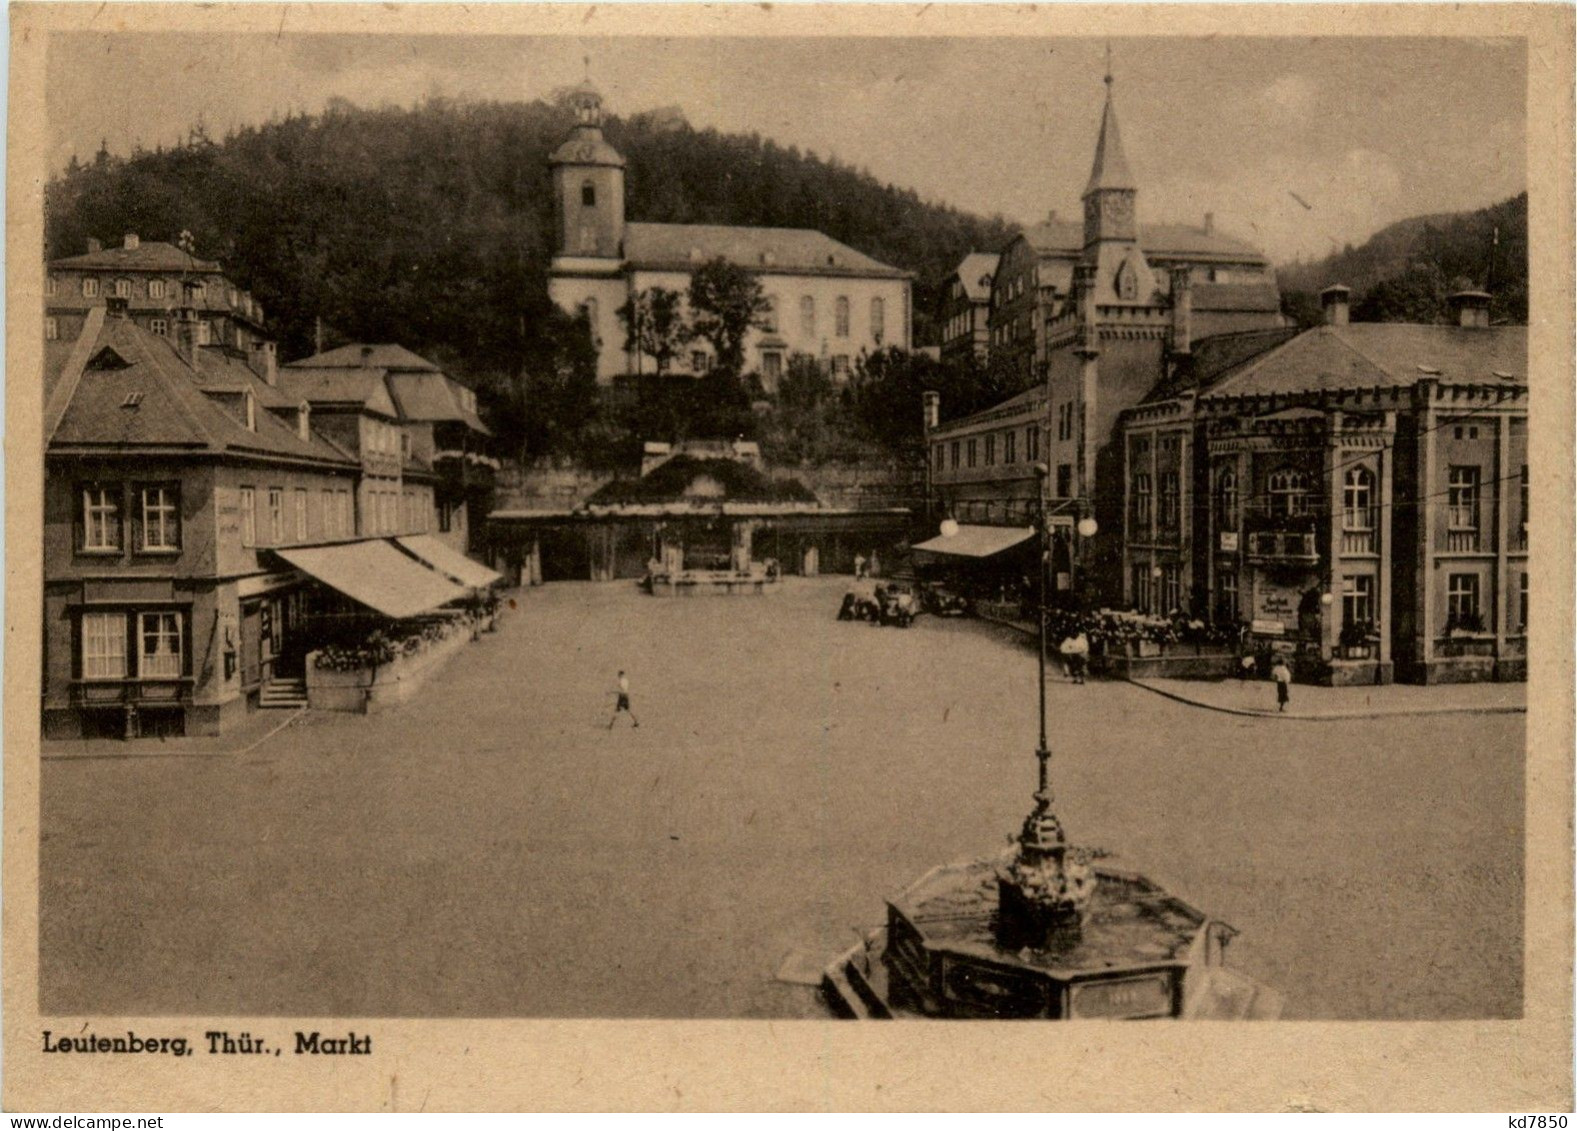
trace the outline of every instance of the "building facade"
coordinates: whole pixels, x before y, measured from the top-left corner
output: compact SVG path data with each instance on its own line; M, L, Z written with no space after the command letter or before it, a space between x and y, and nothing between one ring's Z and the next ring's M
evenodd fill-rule
M993 278L998 266L999 255L971 251L944 284L936 313L936 319L940 332L940 359L946 363L971 359L983 362L987 359L989 346L989 314Z
M1018 522L1024 497L1034 495L1033 462L1046 464L1047 511L1061 530L1059 548L1068 568L1056 570L1060 583L1072 585L1076 576L1101 599L1113 602L1121 597L1124 473L1119 420L1199 349L1202 329L1214 337L1282 329L1278 289L1263 254L1205 224L1202 229L1138 224L1138 189L1124 153L1108 74L1108 90L1080 224L1053 218L1005 247L992 283L989 349L992 361L1017 367L1029 390L1001 406L928 432L936 504L946 510L981 516L994 507ZM1025 432L1033 423L1037 457L1003 462L1010 432ZM1093 535L1072 533L1085 519L1094 519ZM961 461L952 461L953 441L960 441ZM971 436L977 451L974 466L968 459ZM988 440L998 459L986 463ZM1024 452L1022 436L1014 441L1016 454Z
M1124 599L1141 611L1183 613L1243 627L1258 647L1290 653L1300 678L1339 683L1427 682L1525 678L1528 595L1527 328L1488 326L1488 295L1474 291L1453 296L1458 325L1351 324L1345 287L1325 292L1327 325L1300 334L1260 338L1261 349L1199 369L1177 388L1165 389L1124 416Z
M89 311L103 308L112 297L125 301L127 317L144 329L165 336L173 336L181 309L196 311L200 345L229 348L242 358L250 358L259 371L274 362L274 344L266 333L262 305L225 275L222 266L167 242L142 240L137 234L127 233L118 247L105 248L98 239L89 240L85 253L50 261L45 272L45 339L76 341Z
M693 271L718 257L757 276L771 306L763 326L750 330L745 343L745 370L758 373L767 392L774 391L792 353L817 358L837 380L850 375L860 355L891 346L908 349L911 343L911 276L812 230L733 226L636 223L625 220L625 160L602 136L602 97L587 83L573 94L578 123L551 159L557 215L557 245L549 273L549 296L565 312L586 315L597 351L599 384L657 372L656 359L625 347L627 336L618 312L633 295L656 286L686 294ZM708 346L697 341L666 370L673 375L704 375L715 361Z
M403 501L410 494L418 522L426 520L424 491L432 492L431 533L459 553L481 554L480 538L485 518L492 507L497 460L491 455L491 432L478 415L475 391L442 373L437 365L396 344L361 345L357 342L294 362L284 369L284 383L318 398L317 407L347 419L352 412L358 419L353 438L368 454L381 425L395 423L403 435L404 458L398 470L399 484L372 486L370 490L396 491ZM388 479L386 462L377 467L377 478ZM352 407L359 397L362 410Z

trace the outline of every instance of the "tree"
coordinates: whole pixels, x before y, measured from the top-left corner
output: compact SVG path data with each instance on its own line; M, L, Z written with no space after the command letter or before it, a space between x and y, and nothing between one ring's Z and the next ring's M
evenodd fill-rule
M691 339L693 332L685 316L682 294L659 286L634 293L617 312L626 332L625 351L635 351L655 359L657 375L666 374L672 360Z
M743 370L745 336L751 328L766 328L765 318L771 307L756 276L718 256L700 266L692 275L689 293L693 332L712 346L716 360L715 368L723 375L737 381Z

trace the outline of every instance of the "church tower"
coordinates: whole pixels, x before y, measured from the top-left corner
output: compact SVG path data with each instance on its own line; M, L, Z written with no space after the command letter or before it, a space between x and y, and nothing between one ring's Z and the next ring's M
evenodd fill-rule
M623 254L625 160L602 135L602 97L588 78L571 93L570 101L577 118L570 135L550 156L558 220L556 258L620 260Z
M1084 213L1084 263L1093 266L1094 299L1102 304L1150 302L1155 288L1154 277L1139 246L1136 210L1137 186L1123 150L1113 96L1114 81L1108 60L1105 104L1090 178L1083 195Z

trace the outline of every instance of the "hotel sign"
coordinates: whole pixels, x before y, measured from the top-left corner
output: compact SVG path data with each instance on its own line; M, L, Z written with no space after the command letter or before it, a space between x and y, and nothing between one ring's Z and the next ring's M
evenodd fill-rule
M1235 531L1221 531L1219 535L1219 549L1223 552L1236 552L1239 548L1239 533Z

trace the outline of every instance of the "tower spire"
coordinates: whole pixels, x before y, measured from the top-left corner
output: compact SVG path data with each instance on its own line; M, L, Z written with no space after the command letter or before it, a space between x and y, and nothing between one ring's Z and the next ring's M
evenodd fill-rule
M1106 100L1090 179L1084 195L1104 189L1133 190L1137 188L1122 146L1114 102L1114 78L1112 72L1110 43L1108 44L1106 72L1103 80L1106 86Z

